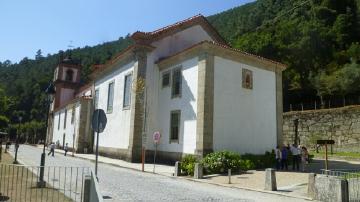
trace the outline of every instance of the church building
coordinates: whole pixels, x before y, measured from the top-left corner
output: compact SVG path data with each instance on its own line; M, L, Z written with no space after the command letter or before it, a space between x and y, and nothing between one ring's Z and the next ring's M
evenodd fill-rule
M156 145L159 159L172 161L181 159L186 153L202 156L213 151L228 150L241 153L262 154L266 151L271 151L277 144L282 142L282 72L286 67L285 65L259 56L253 55L231 47L201 14L185 20L151 32L135 32L131 37L135 43L117 54L113 59L102 65L94 65L91 77L92 81L84 86L80 85L80 65L64 61L55 70L54 80L56 88L55 100L52 106L52 115L49 120L50 125L48 137L50 141L57 142L61 146L67 143L78 152L90 151L94 148L96 140L91 129L91 115L95 109L102 109L106 112L107 124L104 132L99 135L99 151L101 155L123 159L133 162L140 162L142 146L146 148L146 153L151 156L155 146L152 133L161 132L160 142Z

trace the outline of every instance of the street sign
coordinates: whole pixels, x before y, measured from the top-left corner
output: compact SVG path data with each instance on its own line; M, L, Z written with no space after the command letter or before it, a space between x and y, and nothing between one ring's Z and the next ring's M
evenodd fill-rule
M161 136L160 132L158 131L154 133L153 136L153 140L155 144L159 143Z
M93 114L92 121L92 127L95 132L102 133L104 130L107 123L107 118L105 113L104 110L100 109L96 109Z
M326 145L331 144L329 145L335 144L335 141L333 140L317 140L317 144L320 145L325 145L325 170L328 170L329 169L328 164L328 146Z
M317 140L317 144L321 145L330 144L335 144L335 141L333 140Z
M104 130L106 126L107 122L107 120L105 112L101 109L96 109L93 114L92 121L92 126L93 130L97 133L96 140L96 149L95 156L96 154L95 163L95 174L97 179L98 179L97 174L98 160L98 156L99 138L99 133L102 133Z

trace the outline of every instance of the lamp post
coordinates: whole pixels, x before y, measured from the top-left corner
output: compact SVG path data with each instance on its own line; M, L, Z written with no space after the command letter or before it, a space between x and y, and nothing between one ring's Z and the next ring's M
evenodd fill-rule
M18 119L19 120L18 133L16 136L15 145L15 158L13 164L17 164L18 163L17 160L17 156L19 145L19 132L20 134L21 126L22 116L19 116Z
M46 186L46 182L44 181L45 157L46 140L48 129L48 121L50 110L50 106L53 100L53 97L55 93L55 89L53 83L50 83L46 90L45 89L45 93L47 96L47 100L46 105L48 110L46 114L46 123L45 125L46 131L43 143L43 151L41 155L40 167L40 171L39 180L37 183L37 187L41 188Z
M298 129L299 119L295 119L294 122L294 130L295 136L294 141L294 145L298 145L299 141L298 140Z

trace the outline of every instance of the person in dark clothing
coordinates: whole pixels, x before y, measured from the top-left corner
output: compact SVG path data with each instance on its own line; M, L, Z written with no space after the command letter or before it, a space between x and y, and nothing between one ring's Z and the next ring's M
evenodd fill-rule
M285 146L283 146L281 150L281 169L283 170L285 170L283 169L288 170L288 148Z
M53 141L50 145L50 152L48 154L49 156L51 153L54 158L55 145Z
M64 152L65 150L64 156L66 156L68 151L68 143L66 143L66 145L64 147Z

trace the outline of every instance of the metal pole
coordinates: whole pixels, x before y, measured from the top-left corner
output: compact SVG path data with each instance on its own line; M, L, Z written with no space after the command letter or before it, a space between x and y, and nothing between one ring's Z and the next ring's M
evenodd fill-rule
M95 175L98 180L97 174L98 166L98 154L99 138L99 120L100 114L98 111L97 118L97 134L96 149L96 153L95 168Z
M49 129L48 128L48 124L49 120L50 108L52 101L52 95L56 94L55 93L55 90L53 85L51 82L45 91L45 92L48 97L47 104L46 102L47 106L46 120L45 125L46 131L43 144L43 152L41 155L40 169L39 180L37 183L37 187L41 188L46 186L46 184L44 180L45 158L45 154L46 140L48 133Z
M153 169L153 173L155 173L155 167L156 159L157 147L157 143L155 143L155 147L154 158Z
M143 145L142 148L142 172L144 172L144 168L145 158L145 153L144 155L145 151L144 153L145 150ZM1 159L0 158L0 160L1 160Z
M1 137L0 146L0 163L2 159L2 139Z
M298 119L295 119L294 122L294 130L295 134L294 143L296 146L298 143Z
M40 167L39 182L37 183L37 187L42 188L46 186L46 184L44 180L45 161L45 156L46 141L48 133L48 127L49 115L50 111L51 101L48 101L47 106L46 121L45 125L46 131L43 143L43 151L41 155Z
M325 143L325 170L328 170L328 152L327 143Z

